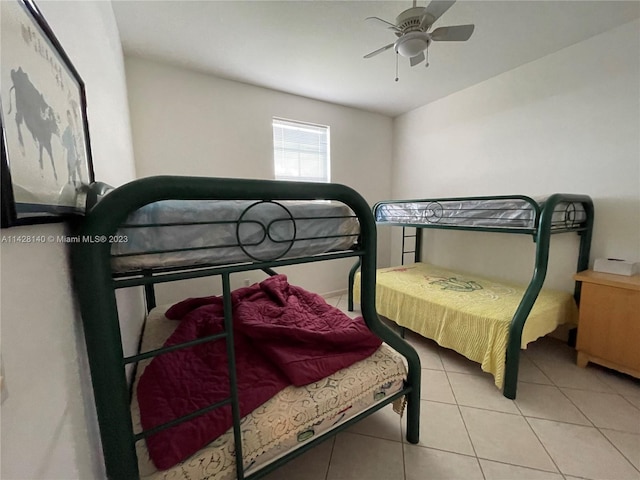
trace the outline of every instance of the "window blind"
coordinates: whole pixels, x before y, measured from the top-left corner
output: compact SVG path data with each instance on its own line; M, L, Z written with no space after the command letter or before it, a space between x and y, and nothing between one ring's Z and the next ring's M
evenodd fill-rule
M281 180L324 182L330 182L329 133L329 127L282 119L273 118L273 134L275 178Z

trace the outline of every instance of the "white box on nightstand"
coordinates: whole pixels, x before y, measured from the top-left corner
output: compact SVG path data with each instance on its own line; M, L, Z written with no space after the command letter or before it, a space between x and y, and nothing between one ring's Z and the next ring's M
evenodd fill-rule
M631 276L640 273L640 264L618 259L607 259L601 258L595 260L593 270L597 272L607 273L620 275Z

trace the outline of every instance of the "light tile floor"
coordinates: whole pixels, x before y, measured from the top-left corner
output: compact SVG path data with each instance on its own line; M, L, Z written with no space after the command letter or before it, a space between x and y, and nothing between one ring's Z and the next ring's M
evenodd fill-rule
M266 477L270 480L428 480L447 479L511 480L528 479L550 480L577 479L640 480L640 380L590 364L586 369L575 366L575 350L555 338L541 338L521 355L520 378L516 401L506 399L494 385L492 376L481 371L479 365L416 334L408 333L407 337L420 355L422 366L421 438L418 445L408 444L403 436L404 421L388 407L383 409L299 457ZM346 295L326 299L346 312Z

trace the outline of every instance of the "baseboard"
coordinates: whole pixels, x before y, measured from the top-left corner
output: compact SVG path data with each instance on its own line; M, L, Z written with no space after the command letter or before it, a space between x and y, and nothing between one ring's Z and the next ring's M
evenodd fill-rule
M343 290L338 290L326 293L319 294L323 297L326 298L327 298L344 295L348 293L348 290L346 289L341 289Z

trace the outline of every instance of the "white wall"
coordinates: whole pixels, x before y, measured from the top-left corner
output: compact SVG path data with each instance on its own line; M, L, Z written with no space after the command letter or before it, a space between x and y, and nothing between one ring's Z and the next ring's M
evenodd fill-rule
M388 117L243 84L135 57L125 58L137 171L140 177L165 174L273 179L273 150L271 121L274 116L331 126L331 181L355 187L369 203L389 197L391 192L392 120ZM319 293L327 293L347 288L347 272L353 262L346 260L283 269L292 282ZM207 281L191 281L189 287L161 289L163 301L179 300L185 296L211 294ZM389 261L388 234L379 237L380 258ZM263 279L263 275L242 274L242 278Z
M640 35L640 21L634 21L396 118L394 125L394 175L392 191L394 198L511 194L539 195L559 192L589 194L595 202L595 225L591 258L612 257L640 261ZM530 238L508 235L429 231L425 251L430 262L528 283L532 271L534 246ZM577 236L572 234L553 237L548 285L572 291L571 273L575 271Z
M64 244L19 244L1 243L1 278L2 364L5 382L2 394L0 477L8 479L91 479L104 477L104 473L81 323L72 289L68 250ZM90 132L96 179L118 186L135 177L122 54L116 25L110 2L38 2L39 7L86 84ZM141 301L137 292L126 292L118 297L125 310L122 318L128 351L135 344ZM3 235L62 235L66 229L63 223L14 228L1 231Z

